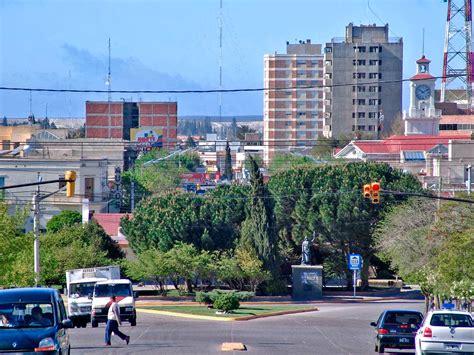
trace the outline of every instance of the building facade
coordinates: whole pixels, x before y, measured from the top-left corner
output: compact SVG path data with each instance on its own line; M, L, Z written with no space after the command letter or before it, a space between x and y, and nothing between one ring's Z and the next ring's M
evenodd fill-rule
M388 38L389 31L388 24L384 26L369 25L355 26L351 23L346 28L346 34L344 38L333 38L324 48L324 136L336 138L343 136L355 137L358 133L365 137L378 138L381 132L388 133L393 120L401 115L402 107L402 76L403 42L401 38Z
M309 39L295 44L287 43L286 54L269 54L264 56L264 112L264 163L268 165L276 153L300 148L311 147L316 143L318 136L322 135L323 123L323 93L322 88L323 66L323 57L320 44L312 44Z
M177 142L177 102L128 102L122 101L118 102L114 101L108 102L86 101L86 115L85 132L86 138L103 138L108 139L112 138L130 140L136 140L134 133L134 129L148 129L148 131L153 132L154 139L159 139L161 143L160 146L166 149L173 148Z

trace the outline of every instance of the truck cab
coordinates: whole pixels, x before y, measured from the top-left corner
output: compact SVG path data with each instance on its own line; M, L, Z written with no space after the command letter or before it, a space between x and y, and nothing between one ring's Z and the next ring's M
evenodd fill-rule
M114 295L116 296L116 302L119 304L121 320L130 322L130 326L136 326L136 321L135 296L132 287L131 281L127 279L117 279L113 280L100 281L95 284L92 303L91 323L92 327L97 327L99 323L106 323L109 308L111 303L109 298Z
M68 302L68 312L71 320L76 327L86 327L91 318L92 302L94 287L97 282L104 281L114 278L120 278L120 266L106 266L104 267L100 267L81 269L70 270L66 271L67 292Z

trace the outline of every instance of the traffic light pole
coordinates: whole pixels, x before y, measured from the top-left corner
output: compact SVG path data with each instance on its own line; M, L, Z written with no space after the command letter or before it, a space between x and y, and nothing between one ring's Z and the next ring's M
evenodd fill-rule
M33 219L34 241L34 266L35 282L35 286L38 287L40 283L40 214L40 202L45 199L56 193L68 188L68 185L65 186L55 191L42 196L41 197L40 190L40 185L47 184L64 182L73 184L75 181L75 172L67 178L69 179L63 179L44 181L39 181L35 183L31 183L15 185L0 187L0 191L10 189L31 186L37 186L35 193L32 200L33 206L33 212L34 214ZM74 190L74 187L71 189Z
M38 287L40 280L40 254L39 256L40 248L39 230L40 218L40 208L39 204L40 200L40 186L38 185L35 193L33 197L33 211L34 215L33 222L34 228L33 226L34 232L34 266L35 282L35 286Z

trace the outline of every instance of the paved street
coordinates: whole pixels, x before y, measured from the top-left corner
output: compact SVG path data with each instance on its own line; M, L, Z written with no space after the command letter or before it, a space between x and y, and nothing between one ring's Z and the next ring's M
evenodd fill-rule
M72 354L158 354L212 354L221 353L220 346L223 342L244 342L250 354L371 354L374 348L373 330L369 325L370 321L375 321L383 309L412 309L423 310L423 301L393 301L341 304L330 303L318 304L319 312L305 313L238 322L222 322L195 320L140 313L137 327L131 327L127 324L122 327L122 331L131 336L131 341L128 346L115 336L112 341L113 346L107 349L103 345L104 325L97 328L75 329L71 331Z

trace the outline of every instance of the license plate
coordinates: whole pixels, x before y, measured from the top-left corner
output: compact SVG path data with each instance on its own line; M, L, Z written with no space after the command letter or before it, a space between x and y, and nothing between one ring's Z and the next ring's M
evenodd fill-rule
M409 338L400 338L399 341L401 343L409 343L410 342Z
M461 345L462 344L453 343L449 343L451 344L445 344L445 348L451 350L459 350Z

